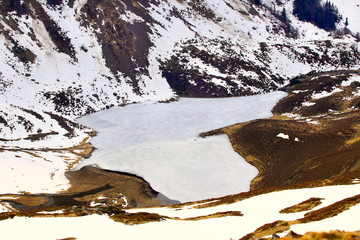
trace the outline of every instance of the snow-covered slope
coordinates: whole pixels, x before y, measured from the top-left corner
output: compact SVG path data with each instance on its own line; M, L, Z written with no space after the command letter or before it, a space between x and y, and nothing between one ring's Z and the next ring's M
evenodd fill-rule
M331 33L319 29L310 23L299 22L292 14L292 1L279 1L275 4L266 0L260 5L248 0L214 1L210 0L166 1L145 0L128 2L118 0L92 1L66 0L60 1L40 0L20 1L2 1L0 11L0 42L3 47L0 53L1 115L1 138L7 138L6 133L14 131L31 134L39 130L35 121L35 128L28 128L21 123L8 126L4 122L18 122L11 114L7 115L10 109L20 107L26 110L45 111L61 114L72 119L79 116L112 106L147 100L168 100L178 95L195 96L223 96L246 95L267 92L284 85L289 78L313 70L325 70L343 68L355 68L359 66L358 44L350 34L335 39ZM288 20L281 19L278 14L284 7L287 11ZM341 12L350 16L351 12L348 8ZM19 114L26 119L26 114Z
M360 5L359 1L355 0L330 0L330 2L334 4L338 9L339 11L343 16L343 18L341 22L340 20L339 27L345 27L346 17L348 20L348 24L347 28L355 35L360 34L360 18L358 17L360 13Z
M171 207L136 209L129 209L124 212L119 211L111 214L98 214L105 208L84 208L78 212L79 217L67 217L76 215L74 209L43 210L38 212L36 217L17 216L13 219L0 220L0 239L30 239L74 239L78 240L121 239L207 239L221 240L238 239L259 239L275 233L285 235L291 230L298 234L303 234L309 231L328 231L334 229L349 231L356 231L360 228L359 221L360 212L359 197L360 184L358 179L354 179L352 185L339 185L310 188L290 189L246 196L246 194ZM303 203L315 203L307 205ZM10 216L2 215L6 218Z

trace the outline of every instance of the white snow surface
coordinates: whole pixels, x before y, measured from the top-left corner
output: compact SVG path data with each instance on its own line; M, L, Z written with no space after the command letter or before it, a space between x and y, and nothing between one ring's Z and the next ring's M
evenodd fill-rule
M334 88L332 91L328 92L329 91L324 91L316 93L313 93L312 98L313 99L318 99L327 97L338 92L342 92L343 90L339 88Z
M112 221L107 215L92 215L81 217L73 217L31 218L21 217L0 221L0 239L15 240L21 240L25 239L34 240L62 239L73 237L78 240L117 239L129 239L133 240L148 239L166 240L171 239L178 240L221 240L238 239L253 231L259 227L277 220L295 220L303 217L309 211L287 214L280 214L279 210L295 205L312 197L323 198L321 205L317 206L314 210L325 207L336 202L355 195L360 191L360 184L353 185L339 185L335 186L289 190L274 192L252 197L241 201L209 208L197 209L193 208L196 204L179 208L151 208L126 210L130 212L145 212L156 213L166 216L184 218L199 216L228 211L240 211L244 216L236 216L217 218L195 221L169 220L136 225L127 225ZM335 229L353 231L360 229L360 205L358 204L334 217L311 223L290 226L296 233L303 233L311 230L316 231Z
M360 2L357 0L330 0L330 2L334 4L338 9L340 14L342 14L343 18L340 23L343 27L346 20L347 17L348 19L348 24L349 22L348 28L354 34L360 33L360 17L359 19L360 13ZM322 1L325 2L325 0Z
M0 152L0 194L11 193L29 192L32 193L53 193L62 191L67 189L71 186L69 181L65 176L68 166L67 164L78 160L79 156L64 150L59 150L57 151L4 151Z
M150 102L113 108L86 116L78 119L79 122L93 128L98 131L98 135L91 140L92 145L97 148L90 158L83 161L77 168L86 165L95 164L103 168L133 173L145 178L152 186L156 190L170 198L182 201L190 201L222 196L249 190L250 182L258 173L257 169L250 165L234 151L226 135L204 138L197 137L200 133L240 122L271 116L271 109L278 100L285 96L285 92L274 92L269 94L247 97L212 99L200 99L182 98L178 101L166 104Z
M281 138L289 140L289 135L282 133L280 133L276 136L279 138Z
M360 82L360 76L356 75L353 75L349 77L348 80L342 82L341 85L343 87L349 86L354 82Z

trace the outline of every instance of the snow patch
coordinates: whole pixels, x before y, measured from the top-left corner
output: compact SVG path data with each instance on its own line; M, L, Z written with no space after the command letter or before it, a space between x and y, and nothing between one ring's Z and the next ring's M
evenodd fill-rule
M55 211L47 211L37 212L37 214L46 214L44 215L49 214L53 215L56 214L64 214L64 210L57 210Z
M316 104L315 102L304 102L303 101L302 106L307 107L312 106Z
M360 76L358 75L352 75L352 76L347 79L347 80L342 82L341 85L342 87L346 87L351 85L351 83L356 82L360 82Z
M330 96L335 93L340 92L344 91L343 90L339 88L336 88L331 91L329 93L328 91L324 91L317 93L313 93L312 98L313 99L317 99L324 98Z
M287 135L283 133L279 133L277 136L277 137L289 140L290 139L289 135Z

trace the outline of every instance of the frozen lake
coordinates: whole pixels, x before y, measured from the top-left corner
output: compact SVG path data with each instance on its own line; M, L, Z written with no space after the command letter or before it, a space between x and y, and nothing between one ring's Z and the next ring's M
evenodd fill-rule
M192 98L181 98L178 102L166 103L149 102L129 105L122 107L116 107L89 115L78 119L78 122L98 131L98 135L90 140L93 146L97 148L89 159L85 159L77 168L87 165L95 164L102 168L132 173L142 177L156 190L168 197L182 202L199 200L247 191L249 190L251 180L258 174L257 169L249 164L233 150L227 136L216 136L203 139L198 137L199 133L237 123L271 116L271 110L278 100L285 96L285 92L274 92L268 94L246 97L208 99Z

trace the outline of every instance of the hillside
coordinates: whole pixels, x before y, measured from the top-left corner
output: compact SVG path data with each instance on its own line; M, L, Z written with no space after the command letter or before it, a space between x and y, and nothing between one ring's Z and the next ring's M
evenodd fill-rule
M266 1L260 5L249 0L237 1L171 1L163 2L143 0L138 2L106 1L1 1L1 43L4 47L1 53L2 118L1 138L14 140L32 134L50 132L25 112L31 109L41 115L43 110L64 116L72 120L76 117L112 106L147 100L168 100L178 96L202 97L251 95L271 91L287 84L290 78L312 71L355 68L359 66L359 55L357 40L350 35L338 36L320 29L308 22L302 22L292 15L292 0L272 6ZM282 9L286 9L288 20L284 23L277 15ZM21 118L27 119L26 123L18 123ZM359 12L357 7L351 11Z
M359 119L359 82L360 76L358 71L337 71L306 75L293 79L288 90L288 96L280 100L273 109L274 117L267 119L261 119L227 127L201 134L203 136L226 133L229 137L235 150L249 162L258 168L261 173L252 181L252 189L258 189L277 186L287 186L303 182L324 179L334 176L359 177L359 129L358 125Z

